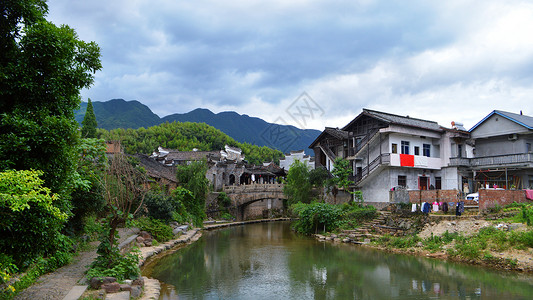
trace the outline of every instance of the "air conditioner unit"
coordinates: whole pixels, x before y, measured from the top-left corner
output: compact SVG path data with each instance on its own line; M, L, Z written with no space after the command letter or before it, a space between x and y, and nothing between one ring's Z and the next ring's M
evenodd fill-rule
M508 140L510 141L514 141L518 139L518 135L516 134L511 134L508 136Z

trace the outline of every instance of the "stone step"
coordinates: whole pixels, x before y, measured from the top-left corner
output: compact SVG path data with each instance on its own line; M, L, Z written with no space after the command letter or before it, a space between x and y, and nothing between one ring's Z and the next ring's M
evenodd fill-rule
M88 287L88 285L75 285L77 286L73 286L71 290L69 292L63 299L64 300L76 300L80 298Z

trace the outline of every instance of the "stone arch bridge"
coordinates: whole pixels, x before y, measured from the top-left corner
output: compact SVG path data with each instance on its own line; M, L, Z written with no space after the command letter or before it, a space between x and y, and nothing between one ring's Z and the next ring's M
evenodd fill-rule
M223 190L230 199L232 203L231 205L237 218L243 220L260 216L269 216L268 213L275 209L283 209L283 200L287 199L283 192L283 184L249 184L251 185L228 186L224 186Z

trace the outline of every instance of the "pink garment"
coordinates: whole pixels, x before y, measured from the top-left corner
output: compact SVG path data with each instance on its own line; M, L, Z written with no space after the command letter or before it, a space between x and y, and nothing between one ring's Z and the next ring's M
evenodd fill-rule
M533 200L533 190L525 190L526 198L530 200Z

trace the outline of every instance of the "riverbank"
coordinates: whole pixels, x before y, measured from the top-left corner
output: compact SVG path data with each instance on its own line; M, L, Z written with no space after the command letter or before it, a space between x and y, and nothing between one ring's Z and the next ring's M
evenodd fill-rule
M533 249L520 244L521 234L530 231L524 224L516 223L509 223L502 220L491 221L483 220L478 216L439 220L434 218L425 224L419 233L395 236L390 234L381 234L371 233L364 242L354 240L342 234L318 234L314 236L320 241L351 243L384 251L451 261L483 266L495 269L529 273L533 273Z
M206 225L202 229L196 228L188 231L178 238L155 247L143 247L140 249L141 253L141 259L139 264L142 274L150 273L151 268L156 264L158 259L171 254L185 246L195 242L202 236L202 230L212 230L235 226L247 225L248 224L271 222L284 221L290 221L290 218L276 218L274 219L261 219L246 221L217 223ZM159 299L161 285L159 281L156 279L145 277L145 291L143 295L140 299L142 300Z

